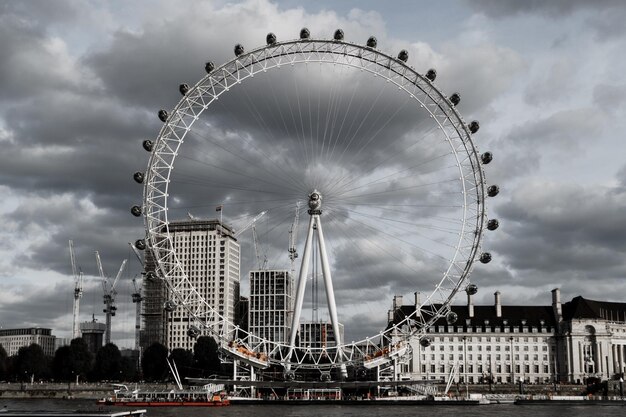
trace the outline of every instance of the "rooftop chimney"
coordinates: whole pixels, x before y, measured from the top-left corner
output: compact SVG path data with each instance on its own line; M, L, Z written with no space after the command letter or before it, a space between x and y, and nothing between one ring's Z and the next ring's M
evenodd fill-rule
M403 296L401 295L395 295L393 299L393 309L394 311L398 309L402 306L403 300Z
M562 309L560 297L560 288L556 288L552 290L552 305L555 316L555 317L558 323L562 321Z
M415 306L416 316L421 316L421 312L420 309L421 305L421 301L420 292L415 292L414 295L415 298L414 299Z
M496 291L494 294L495 298L495 302L496 314L497 317L501 317L502 316L501 299L501 295L499 291Z
M474 310L473 299L473 295L472 295L468 293L467 295L468 299L468 316L471 318L475 317L474 316Z

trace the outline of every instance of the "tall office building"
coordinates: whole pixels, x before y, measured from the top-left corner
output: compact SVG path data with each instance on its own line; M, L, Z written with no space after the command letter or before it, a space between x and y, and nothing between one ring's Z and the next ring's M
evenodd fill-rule
M264 339L279 342L287 342L292 318L294 301L294 286L293 279L288 270L257 270L250 273L249 328L250 333Z
M218 220L203 220L191 219L182 221L171 222L169 228L176 253L180 262L191 283L210 306L232 324L236 319L236 307L240 298L240 247L231 228L223 224ZM166 314L166 324L165 333L166 347L171 350L177 348L192 349L196 341L186 334L190 326L188 312L183 308L179 307Z

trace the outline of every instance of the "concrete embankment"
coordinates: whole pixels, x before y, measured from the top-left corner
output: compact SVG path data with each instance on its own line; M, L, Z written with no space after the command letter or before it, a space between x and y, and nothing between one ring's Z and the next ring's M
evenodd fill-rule
M109 383L81 383L77 384L73 383L17 383L0 383L0 399L16 399L39 398L51 398L64 399L68 398L85 399L91 399L96 400L112 394L113 386ZM148 388L172 388L171 384L151 385ZM134 386L134 383L128 383L129 388ZM142 384L142 388L148 387Z
M112 394L113 386L109 383L32 383L0 383L0 399L55 398L60 399L71 398L96 400ZM493 384L490 390L488 386L477 384L466 386L462 384L455 385L450 388L450 396L464 397L469 394L486 394L512 396L519 393L519 386L510 384ZM524 385L524 393L536 395L540 394L573 395L580 395L583 387L579 385L558 385L556 392L554 384L548 385ZM173 384L141 384L142 390L161 390L173 388ZM438 386L438 392L443 393L445 386ZM135 387L135 383L126 383L129 388Z

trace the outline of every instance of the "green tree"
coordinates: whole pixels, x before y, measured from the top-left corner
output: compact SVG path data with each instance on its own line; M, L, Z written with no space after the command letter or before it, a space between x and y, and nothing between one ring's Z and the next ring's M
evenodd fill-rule
M50 375L49 362L42 349L38 344L32 344L29 346L20 348L14 362L14 372L18 380L29 381L32 375L35 378L46 378Z
M182 380L187 377L193 376L194 357L191 351L181 348L177 348L171 351L170 360L174 362Z
M80 376L80 378L85 379L90 372L92 368L93 356L89 350L87 343L81 338L76 338L71 341L70 345L72 356L73 362L73 366L74 374Z
M166 347L157 342L149 346L144 352L141 360L144 377L146 380L155 381L162 380L167 376L168 368L166 360L168 352Z
M122 376L122 356L117 346L113 343L109 343L98 350L93 370L95 377L100 380L119 380Z
M221 365L218 353L218 346L214 339L208 336L202 336L197 339L193 354L195 367L199 369L202 374L201 376L208 376L212 374L218 374L221 370Z
M129 357L122 356L121 361L121 379L124 381L137 381L138 375L137 362L133 358Z
M73 377L74 364L71 347L69 346L62 346L57 349L55 353L52 366L52 370L55 380L60 381L71 381Z
M8 379L8 356L6 351L2 345L0 345L0 380L4 380Z

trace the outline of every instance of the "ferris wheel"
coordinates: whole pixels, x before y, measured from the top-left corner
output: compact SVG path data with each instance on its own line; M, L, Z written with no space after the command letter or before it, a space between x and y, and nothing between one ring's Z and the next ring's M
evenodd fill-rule
M490 152L479 153L472 136L480 129L477 121L465 122L456 107L461 101L458 93L447 96L434 84L437 74L433 68L421 74L410 66L406 49L394 56L379 50L375 36L361 46L344 40L344 32L337 29L332 39L315 39L306 28L301 30L299 39L279 42L274 34L267 34L266 45L248 52L238 43L234 49L234 58L220 66L206 62L206 75L194 85L180 84L182 98L172 110L157 113L163 125L155 141L145 140L142 147L151 153L147 169L134 175L135 181L143 184L143 203L130 208L133 215L144 218L147 238L135 246L150 251L156 265L153 275L165 281L172 296L169 307L184 309L191 322L189 337L205 331L215 336L224 352L261 369L276 364L288 370L302 368L325 370L350 365L370 368L407 352L407 339L417 337L428 345L427 329L443 317L451 324L458 319L449 306L458 291L477 292L477 287L468 280L475 263L490 263L491 255L480 250L484 229L497 230L499 221L487 218L485 200L498 194L498 186L487 184L483 167L493 159ZM288 323L279 324L289 330L279 339L247 331L219 312L192 283L176 249L170 224L191 211L205 212L218 205L234 221L264 214L258 233L268 248L266 268L281 269L300 254ZM412 310L392 320L385 311L375 313L391 294L421 293ZM319 345L302 342L301 325L310 316L312 321L325 322L333 334L333 341ZM318 292L325 291L327 309L320 308ZM290 243L288 255L286 242L297 235L303 240Z

